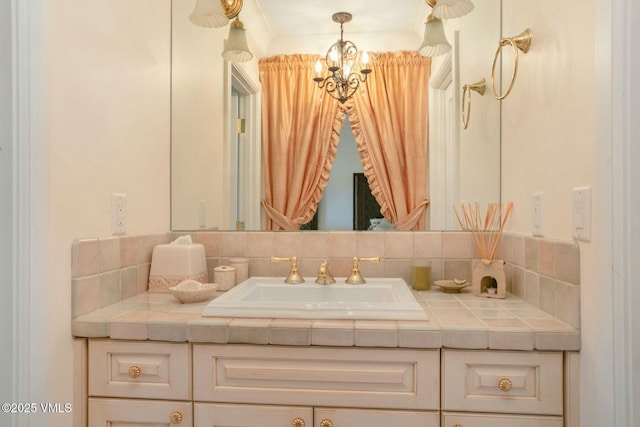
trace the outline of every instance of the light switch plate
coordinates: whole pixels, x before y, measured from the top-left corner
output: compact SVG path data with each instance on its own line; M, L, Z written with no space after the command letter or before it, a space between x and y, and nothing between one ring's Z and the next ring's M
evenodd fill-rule
M540 192L532 195L532 234L535 236L543 236L543 209L544 193Z
M572 234L574 239L584 241L590 241L591 223L591 187L579 187L572 190Z

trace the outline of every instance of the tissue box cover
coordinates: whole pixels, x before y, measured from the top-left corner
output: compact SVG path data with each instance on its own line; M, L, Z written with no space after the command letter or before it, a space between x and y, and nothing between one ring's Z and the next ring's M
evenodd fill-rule
M152 255L152 260L149 281L149 292L167 292L169 287L174 286L187 279L195 280L202 283L208 283L208 274L207 270L204 246L201 244L166 244L155 246Z

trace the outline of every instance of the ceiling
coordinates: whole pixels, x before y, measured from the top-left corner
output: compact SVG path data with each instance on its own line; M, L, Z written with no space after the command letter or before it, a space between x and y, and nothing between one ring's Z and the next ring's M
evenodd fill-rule
M371 0L256 0L256 4L274 37L285 36L324 34L339 34L339 24L332 21L332 15L337 12L350 12L353 16L352 21L344 25L344 33L391 32L422 31L425 19L430 10L424 0L395 0L391 1Z

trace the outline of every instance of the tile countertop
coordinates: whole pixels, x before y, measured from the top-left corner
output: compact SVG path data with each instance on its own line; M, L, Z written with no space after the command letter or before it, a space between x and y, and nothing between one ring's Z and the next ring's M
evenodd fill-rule
M580 331L512 294L503 299L492 299L473 296L468 289L459 294L446 294L438 289L424 292L412 291L426 311L430 320L424 321L273 319L267 318L226 318L204 317L200 315L207 303L181 304L172 295L164 293L143 293L72 320L72 332L74 336L91 338L108 337L115 339L216 343L237 343L305 346L313 345L324 346L396 347L411 348L442 348L516 350L558 350L571 351L580 349Z

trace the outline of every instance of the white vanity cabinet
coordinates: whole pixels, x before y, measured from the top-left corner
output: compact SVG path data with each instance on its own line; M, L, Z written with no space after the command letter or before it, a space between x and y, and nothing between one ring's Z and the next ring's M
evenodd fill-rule
M564 393L563 354L559 352L466 350L443 349L442 354L442 397L443 427L493 427L510 426L563 427L563 401Z
M88 355L88 423L90 427L124 425L130 426L171 425L192 426L191 346L187 343L174 343L139 341L99 340L89 340Z
M307 347L264 345L184 343L90 339L88 349L88 426L122 426L269 427L371 427L397 425L411 427L564 427L566 410L563 403L565 380L562 352L340 347Z

